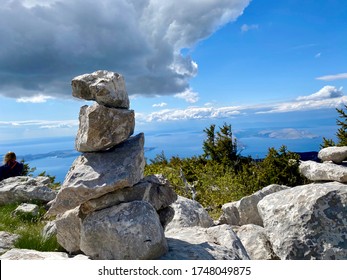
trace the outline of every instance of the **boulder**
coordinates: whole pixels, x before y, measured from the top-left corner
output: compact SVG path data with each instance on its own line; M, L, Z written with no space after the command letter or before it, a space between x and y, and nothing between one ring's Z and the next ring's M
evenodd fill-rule
M144 201L132 201L134 202L125 203L98 211L92 213L86 216L82 223L81 238L80 246L82 251L93 259L109 260L118 259L129 260L154 259L158 258L167 252L167 243L165 238L163 229L160 223L158 215L152 205Z
M66 211L65 213L55 220L56 234L58 243L69 253L75 253L80 251L80 236L81 232L82 220L79 216L79 207L74 208L74 209Z
M227 203L222 206L222 214L218 221L219 225L220 224L241 225L252 224L263 226L263 222L258 212L257 205L264 197L272 193L284 190L290 188L282 185L272 184L258 191L251 195L244 197L239 201Z
M347 185L336 182L330 182L328 183L312 184L300 186L269 195L262 199L258 204L259 213L263 220L265 229L276 255L283 259L347 259Z
M205 209L197 202L181 196L178 196L177 200L170 206L175 210L175 214L171 222L167 225L166 230L169 230L173 228L189 227L193 227L198 226L207 228L213 226L214 222Z
M18 240L20 236L16 234L12 234L4 231L0 231L0 255L4 254L7 251L13 248L14 247L14 243Z
M318 158L322 160L323 161L331 161L337 164L341 164L343 161L347 159L347 146L343 146L341 147L333 146L335 147L330 147L324 148L318 152Z
M79 118L79 127L75 143L76 150L82 152L88 152L105 151L128 139L134 132L135 123L134 110L119 109L106 107L95 103L91 106L85 106L81 107Z
M14 210L12 214L16 216L23 216L38 217L40 213L39 212L39 206L35 204L25 203L23 203L20 205Z
M78 157L73 163L57 196L47 213L47 216L55 215L74 208L87 201L118 189L135 185L143 178L143 173L145 164L144 153L144 135L141 133L105 152L93 153L85 153Z
M273 251L272 246L267 236L264 228L260 226L252 224L248 224L240 227L234 230L237 235L241 241L247 252L251 260L274 260L279 259Z
M168 253L162 256L160 259L165 260L248 260L249 257L245 249L239 239L228 224L207 228L198 227L180 228L174 228L166 232L166 236L168 241L169 249Z
M114 191L115 192L108 193L98 198L90 200L86 202L81 205L81 212L85 214L120 204L120 203L129 202L137 200L141 200L146 201L152 205L157 211L167 207L171 204L176 201L177 195L173 189L168 180L161 175L151 175L144 178L138 183L131 187L128 187Z
M86 74L78 76L72 79L72 95L78 98L88 100L94 100L100 104L109 107L129 109L129 98L125 86L125 82L123 76L117 73L107 71L103 70L99 70L90 74Z
M83 255L69 256L67 253L63 252L43 252L34 250L24 249L11 249L1 256L0 257L1 260L86 260L90 259L88 257Z
M333 163L329 162L319 163L312 161L304 161L299 164L299 169L302 175L303 175L307 178L312 181L335 181L343 183L347 183L347 166L343 165L337 165Z
M39 176L34 178L27 176L19 176L17 177L11 177L0 182L0 205L4 205L14 203L29 202L34 200L39 201L46 203L52 200L56 197L57 193L47 186L50 184L50 179L47 177Z

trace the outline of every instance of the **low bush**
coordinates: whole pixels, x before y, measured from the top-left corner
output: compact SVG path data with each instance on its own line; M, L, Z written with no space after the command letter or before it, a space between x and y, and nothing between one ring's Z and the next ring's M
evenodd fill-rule
M178 194L189 198L193 198L209 211L212 216L217 217L221 212L221 206L226 203L238 200L259 190L271 184L279 184L289 186L294 186L308 183L308 180L299 173L299 155L287 150L286 146L283 146L278 150L270 148L266 157L262 160L254 160L249 157L243 157L237 151L236 140L232 139L231 127L225 124L226 128L222 127L218 133L213 125L210 129L203 130L208 134L204 146L205 151L204 155L181 159L175 156L168 160L163 152L158 155L145 166L145 175L156 174L160 173L167 177ZM224 146L227 151L222 151Z

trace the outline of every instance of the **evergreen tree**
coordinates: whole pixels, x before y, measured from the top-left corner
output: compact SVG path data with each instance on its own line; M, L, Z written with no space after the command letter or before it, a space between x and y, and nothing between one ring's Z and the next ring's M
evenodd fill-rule
M347 109L347 105L344 105L344 108L338 109L337 107L336 110L338 113L340 119L336 119L336 123L339 127L339 128L335 135L337 136L338 141L336 144L332 139L328 139L324 137L323 138L323 144L320 146L323 148L331 146L347 146L347 113L345 110Z
M222 163L226 165L231 165L238 159L237 148L237 142L232 133L231 125L224 123L223 127L219 127L219 131L216 132L214 123L209 128L203 129L206 134L206 139L203 143L203 149L205 157L217 162Z
M206 139L203 143L203 145L204 157L208 158L212 160L217 160L217 158L215 148L215 141L216 143L215 136L215 125L213 124L208 128L206 128L202 131L206 133Z
M337 119L337 125L340 126L336 134L337 138L339 139L338 146L347 146L347 113L342 109L336 109L339 115L339 118L342 120ZM345 105L344 106L346 110L347 108L347 106Z

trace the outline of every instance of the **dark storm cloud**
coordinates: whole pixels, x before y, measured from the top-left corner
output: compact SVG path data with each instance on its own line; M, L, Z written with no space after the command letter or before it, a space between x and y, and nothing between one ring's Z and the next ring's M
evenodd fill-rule
M224 0L220 1L200 0L168 0L164 1L152 0L59 0L55 1L33 0L23 0L11 1L7 0L0 8L0 95L16 98L40 94L58 97L71 96L70 81L75 76L101 69L118 72L124 75L129 94L172 94L183 91L189 87L189 80L197 74L197 64L189 57L183 57L179 51L183 48L188 48L209 36L221 26L237 18L248 4L250 0Z

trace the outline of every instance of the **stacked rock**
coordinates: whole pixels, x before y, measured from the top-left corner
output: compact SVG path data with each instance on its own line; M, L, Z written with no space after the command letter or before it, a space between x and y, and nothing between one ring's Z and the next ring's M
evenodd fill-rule
M72 95L81 99L97 101L93 105L81 107L79 118L79 128L75 143L76 149L82 153L73 163L63 183L62 187L53 201L47 215L50 216L57 215L56 225L58 242L69 252L76 252L81 251L93 259L155 259L166 253L168 248L163 229L171 213L169 205L176 200L177 196L166 179L159 176L143 177L145 163L144 154L144 133L133 136L135 124L134 110L129 110L129 99L126 91L123 77L117 73L105 71L96 72L75 77L72 81ZM160 219L159 214L164 218Z
M347 160L347 146L338 147L338 146L324 148L318 152L318 158L323 162L321 163L310 161L301 161L299 168L301 173L310 180L315 181L336 181L342 183L347 183L347 167L344 162Z

